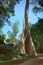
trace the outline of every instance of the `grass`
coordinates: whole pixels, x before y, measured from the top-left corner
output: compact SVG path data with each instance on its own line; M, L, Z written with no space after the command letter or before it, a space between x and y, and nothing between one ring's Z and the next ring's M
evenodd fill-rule
M0 54L0 62L4 62L16 60L22 60L20 61L27 59L27 56L23 55L15 55L12 57L10 57L10 55L5 56L4 54Z

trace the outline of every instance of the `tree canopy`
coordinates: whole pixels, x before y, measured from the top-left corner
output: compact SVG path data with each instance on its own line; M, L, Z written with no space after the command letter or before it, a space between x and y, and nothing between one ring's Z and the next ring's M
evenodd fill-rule
M17 3L20 3L18 2L22 0L0 0L0 27L2 27L5 23L6 22L11 25L11 22L7 19L10 18L11 15L15 15L15 13L14 8ZM33 12L37 13L38 11L40 11L38 12L43 11L43 0L29 0L30 3L34 5L33 10Z
M10 24L11 24L8 19L8 17L9 19L11 15L14 15L14 8L17 3L19 3L20 0L0 0L0 27L4 25L5 23L6 22Z
M43 12L43 0L30 0L30 3L33 4L33 11L34 13Z
M36 48L38 52L43 52L43 19L38 19L38 22L37 23L32 25L31 30L31 35Z

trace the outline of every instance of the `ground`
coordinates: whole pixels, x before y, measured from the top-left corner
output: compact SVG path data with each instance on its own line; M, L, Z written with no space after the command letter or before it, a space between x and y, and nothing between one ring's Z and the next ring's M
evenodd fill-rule
M0 65L43 65L43 57L38 57L36 58L31 58L24 61L16 60L18 61L9 61L4 63L0 63Z
M41 56L40 58L36 58L30 59L26 61L24 63L18 64L21 65L43 65L43 58Z

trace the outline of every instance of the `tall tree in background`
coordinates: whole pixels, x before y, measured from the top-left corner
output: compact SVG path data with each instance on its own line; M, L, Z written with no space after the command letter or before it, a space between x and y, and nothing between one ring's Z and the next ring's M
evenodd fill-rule
M30 30L28 24L28 14L29 4L29 0L26 0L25 10L24 19L24 27L22 40L23 48L22 46L23 52L24 53L25 53L29 55L30 53L32 56L33 50L35 53L35 48L33 43L32 40L30 33ZM29 30L28 31L28 29L29 29Z
M19 22L17 21L16 20L12 27L12 32L10 31L8 31L8 36L10 40L10 42L15 42L17 35L19 31L19 26L18 28Z
M26 0L25 12L24 19L24 28L23 32L24 30L22 37L22 44L23 46L21 50L23 50L22 53L25 53L29 55L30 53L32 55L34 52L34 55L37 55L33 42L30 34L30 29L28 25L28 14L29 4L33 4L34 5L33 10L34 14L35 13L42 11L43 11L43 1L41 0ZM37 5L38 5L38 6L37 7ZM39 6L41 7L38 7ZM28 31L28 29L29 29L29 30Z
M29 0L26 0L25 10L24 21L24 31L23 29L24 33L23 31L22 43L23 44L22 51L23 49L22 53L25 53L29 55L30 53L32 55L34 51L34 54L36 54L36 51L33 43L32 40L30 33L30 30L28 24L28 14L29 4ZM29 32L28 30L29 28Z

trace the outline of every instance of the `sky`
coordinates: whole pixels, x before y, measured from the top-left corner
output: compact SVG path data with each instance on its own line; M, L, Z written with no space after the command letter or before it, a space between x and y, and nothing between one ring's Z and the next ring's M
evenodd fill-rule
M24 17L25 3L25 0L23 0L18 4L16 5L14 9L15 11L15 16L11 16L9 20L10 20L12 25L14 25L12 24L16 22L14 21L19 21L19 30L18 37L21 32L22 34L23 29L23 25ZM32 10L33 6L31 4L29 8L28 18L30 23L35 24L37 21L39 16L41 19L43 17L43 13L38 13L36 17L35 14L34 15ZM3 28L2 30L4 34L7 34L7 31L10 31L8 30L12 31L12 28L6 24ZM7 37L8 37L8 36L7 35Z

